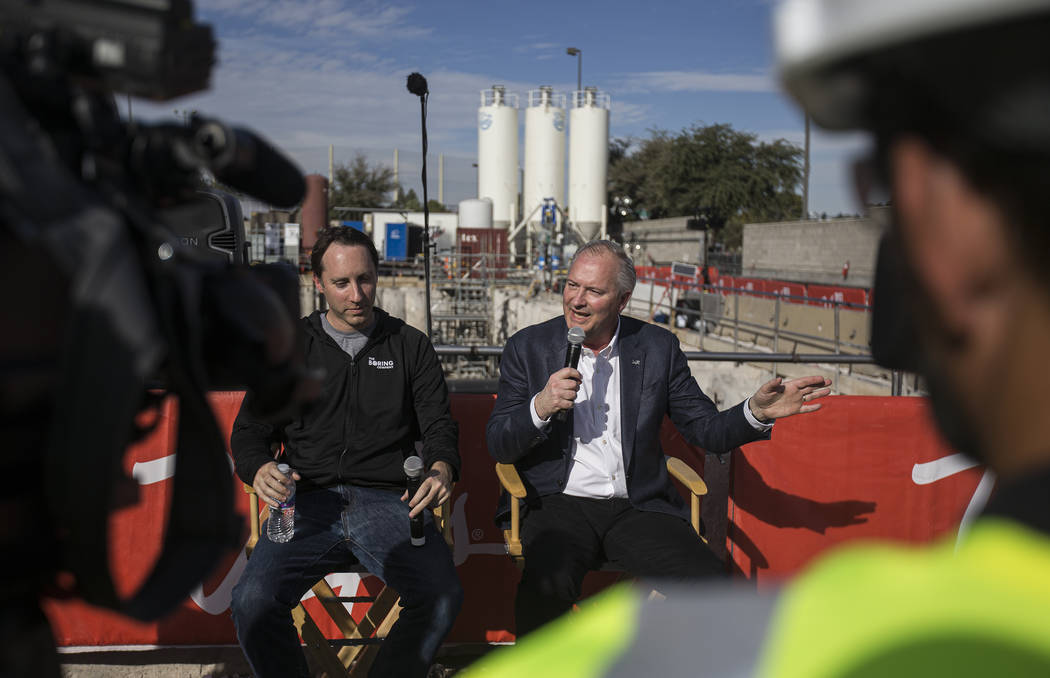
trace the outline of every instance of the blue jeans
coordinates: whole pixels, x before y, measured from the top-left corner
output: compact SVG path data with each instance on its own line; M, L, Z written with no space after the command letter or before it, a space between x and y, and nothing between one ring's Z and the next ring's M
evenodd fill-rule
M429 511L425 511L426 545L419 547L410 546L407 502L400 502L400 493L343 484L332 488L301 493L296 499L295 534L287 544L272 543L262 534L233 593L231 606L238 639L256 677L310 676L290 612L314 583L324 576L357 561L400 594L403 610L377 655L370 676L424 677L444 637L451 629L464 595L448 548L435 526Z

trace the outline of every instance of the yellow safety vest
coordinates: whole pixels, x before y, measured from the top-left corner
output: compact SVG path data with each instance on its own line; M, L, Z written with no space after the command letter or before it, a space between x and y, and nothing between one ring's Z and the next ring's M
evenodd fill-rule
M890 678L1050 676L1050 537L1013 522L997 518L981 518L956 550L954 538L931 546L870 545L846 547L823 559L783 590L776 605L760 656L742 658L762 678ZM468 678L593 678L620 673L616 669L629 653L644 652L651 674L642 678L705 674L703 653L688 645L661 643L661 626L690 624L704 617L705 595L697 593L688 618L659 618L659 602L643 602L643 591L621 584L586 602L578 613L567 615L526 637L516 647L496 650L459 675ZM638 617L644 604L649 618L645 628L639 628ZM705 632L697 627L698 641Z

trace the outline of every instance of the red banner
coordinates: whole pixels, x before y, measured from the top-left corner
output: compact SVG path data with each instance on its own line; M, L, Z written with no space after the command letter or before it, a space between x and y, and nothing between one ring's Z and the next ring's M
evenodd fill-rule
M833 303L821 303L821 301L830 302L844 302L861 306L868 304L868 296L865 289L824 285L811 284L807 286L807 295L814 300L807 303L814 305L821 305L831 308Z
M734 453L730 492L728 544L734 570L762 582L792 575L823 551L845 541L872 538L924 543L954 530L969 505L976 511L984 504L978 488L985 471L947 448L933 427L924 398L861 397L840 396L826 399L826 406L818 412L777 422L772 440L754 443Z
M845 540L874 537L922 542L952 530L972 500L982 474L945 448L929 424L924 401L916 398L832 397L820 412L777 422L772 441L752 444L733 455L728 545L733 569L761 582L793 573L819 553ZM466 592L463 609L448 640L452 642L492 642L511 638L514 593L519 573L504 552L501 533L492 521L499 487L484 441L484 428L495 397L491 395L454 394L453 416L459 423L463 473L453 495L454 558ZM75 601L47 603L59 646L203 645L236 643L228 609L231 589L244 566L243 553L234 550L226 556L213 575L174 613L159 623L139 624ZM173 467L175 407L168 402L153 434L127 452L123 470L140 485L140 503L113 515L110 548L117 587L125 594L141 581L159 553ZM681 457L702 472L703 453L684 442L667 422L662 437L666 453ZM212 398L227 437L240 402L240 394L223 393ZM377 585L352 575L333 575L328 580L345 596ZM238 509L246 518L248 499L235 479ZM359 618L366 604L355 604L352 613ZM307 598L305 605L316 613L316 601Z

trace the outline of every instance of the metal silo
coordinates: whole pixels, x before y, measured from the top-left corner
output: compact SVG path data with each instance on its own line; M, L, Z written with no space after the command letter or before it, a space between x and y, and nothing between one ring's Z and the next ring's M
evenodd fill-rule
M458 229L492 229L492 218L493 206L492 201L487 199L466 199L459 202Z
M525 115L525 146L522 218L529 218L530 228L541 221L541 210L537 209L545 199L553 199L559 207L565 208L565 95L554 94L550 86L543 86L528 93L528 105Z
M594 239L603 224L607 191L609 120L610 97L592 86L574 93L573 104L570 114L569 169L569 219L581 233L585 240Z
M491 89L481 91L481 105L478 111L478 198L491 198L493 205L493 227L506 229L517 217L519 172L518 167L518 95L506 93L504 87L495 84Z

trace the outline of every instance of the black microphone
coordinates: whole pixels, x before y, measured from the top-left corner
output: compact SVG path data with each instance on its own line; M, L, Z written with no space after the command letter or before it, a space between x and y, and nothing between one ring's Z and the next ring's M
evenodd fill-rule
M209 168L219 181L245 192L277 207L291 207L301 202L305 193L305 179L296 164L258 135L246 129L228 126L218 120L202 120L194 135L193 144L194 150L207 161Z
M423 96L429 93L427 81L424 76L417 72L413 72L408 76L406 85L409 92L418 96Z
M568 344L565 361L565 367L569 367L576 369L579 363L582 350L582 344L585 338L585 331L579 327L573 327L568 330L567 337ZM568 417L568 410L561 410L556 415L558 421L565 422Z
M414 497L422 482L423 470L423 461L419 456L413 455L405 459L403 468L407 478L407 488L410 501ZM424 529L424 520L423 513L421 512L410 519L410 537L412 546L421 546L425 544Z

